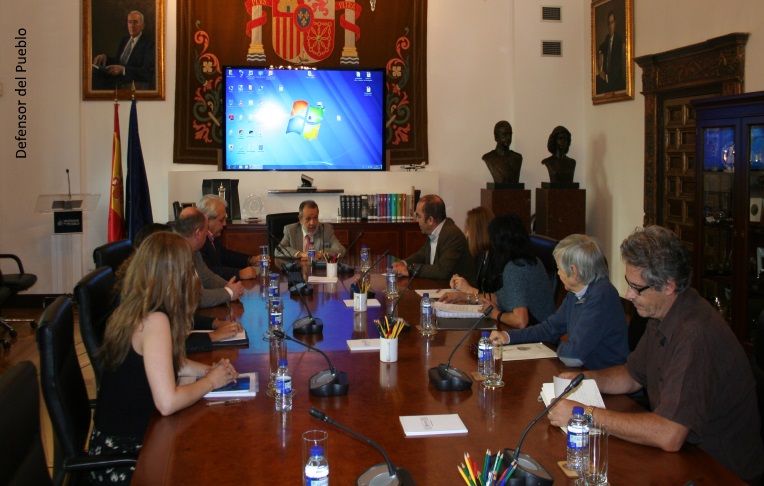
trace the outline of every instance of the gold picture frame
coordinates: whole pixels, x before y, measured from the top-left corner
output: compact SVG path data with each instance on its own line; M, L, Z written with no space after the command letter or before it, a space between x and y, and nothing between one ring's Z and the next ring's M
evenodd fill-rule
M634 73L633 50L634 46L633 23L633 0L593 0L591 6L591 60L592 72L591 76L593 104L598 104L628 100L634 99Z
M128 3L117 0L83 0L82 10L83 14L82 83L84 100L114 100L115 96L120 99L130 99L135 83L135 98L142 100L165 100L165 61L164 56L165 34L165 0L134 0ZM132 15L135 30L135 19L143 16L140 36L130 51L128 59L123 66L119 58L124 52L130 36L127 18ZM138 37L134 30L132 34Z

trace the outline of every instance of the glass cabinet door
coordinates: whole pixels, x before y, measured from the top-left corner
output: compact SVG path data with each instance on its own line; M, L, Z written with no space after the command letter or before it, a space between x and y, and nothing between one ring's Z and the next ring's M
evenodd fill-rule
M746 302L746 328L744 332L744 339L751 339L756 326L759 314L764 308L764 218L762 214L764 195L764 122L760 123L754 123L746 126L746 132L747 150L745 162L748 167L749 209L749 220L747 244L747 266L748 298Z
M733 280L732 250L734 243L735 214L734 209L733 191L735 179L736 139L736 127L713 127L702 130L703 158L703 194L702 198L703 218L700 231L702 244L698 254L701 261L701 286L700 293L716 307L729 322L732 318L732 300Z

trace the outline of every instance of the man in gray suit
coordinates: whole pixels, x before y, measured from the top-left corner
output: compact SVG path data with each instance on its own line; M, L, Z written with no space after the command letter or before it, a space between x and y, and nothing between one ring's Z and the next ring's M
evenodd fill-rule
M393 271L399 275L408 276L413 270L413 264L423 264L418 276L433 279L448 279L455 273L465 278L470 282L474 282L476 275L474 260L469 251L467 240L463 233L451 218L447 218L445 205L442 199L436 195L426 195L419 200L416 207L415 218L419 225L421 230L428 238L424 245L417 252L402 260L393 263Z
M308 256L309 243L313 242L317 259L323 258L324 253L328 254L345 254L345 248L339 241L334 233L333 227L329 224L319 222L319 209L317 203L312 200L306 200L299 205L299 222L284 226L284 236L280 244L276 249L275 253L277 257L289 257L307 260ZM284 248L289 254L284 253L281 248Z
M233 277L227 282L222 278L211 271L204 262L200 251L207 239L208 221L206 216L197 207L187 207L180 214L173 229L188 241L194 252L194 260L197 274L201 280L202 292L199 308L203 308L216 306L221 304L240 299L244 292L243 285Z

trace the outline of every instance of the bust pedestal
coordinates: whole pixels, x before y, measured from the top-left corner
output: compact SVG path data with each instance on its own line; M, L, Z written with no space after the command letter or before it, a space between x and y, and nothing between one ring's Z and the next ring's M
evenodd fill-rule
M481 205L492 210L495 215L509 214L513 213L518 215L525 225L526 229L530 230L531 191L523 189L481 189Z
M536 188L536 213L535 232L558 240L575 233L585 234L586 228L586 191L582 189L569 189L545 188Z

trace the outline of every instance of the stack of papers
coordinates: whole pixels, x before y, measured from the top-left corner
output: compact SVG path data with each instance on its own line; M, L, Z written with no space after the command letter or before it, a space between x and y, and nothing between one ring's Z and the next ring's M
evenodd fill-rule
M439 415L401 416L399 418L406 437L444 435L453 434L466 434L468 430L461 420L458 414L443 414Z
M580 385L564 398L581 403L585 406L592 406L600 408L606 408L603 400L595 380L591 379L584 379ZM548 406L555 398L560 395L572 380L560 378L555 376L552 383L543 383L540 395L545 405ZM560 427L567 434L567 427Z
M212 347L225 346L249 346L249 340L245 330L244 329L236 335L230 338L226 339L220 341L212 342ZM211 330L194 330L190 333L211 333Z
M452 304L437 302L433 302L432 306L437 317L456 318L479 318L482 314L480 304L473 305L459 304Z
M334 283L338 282L338 277L315 276L311 275L310 277L309 275L307 282L310 283L315 283L319 284L326 283Z
M456 289L420 289L415 291L420 297L424 295L424 293L428 293L431 299L438 299L447 293L452 292L456 292Z

